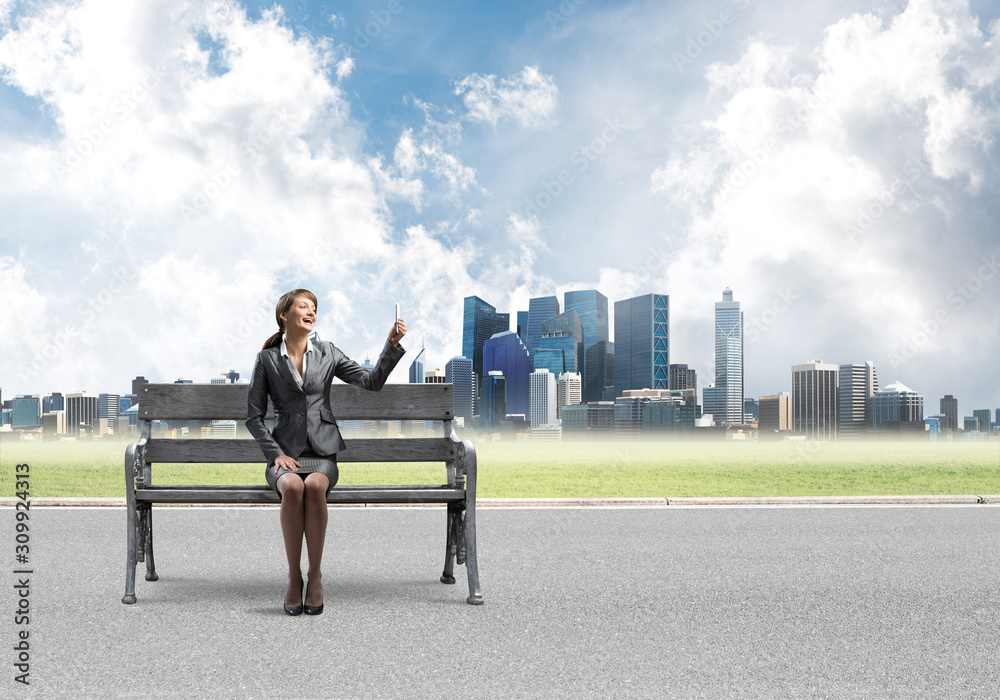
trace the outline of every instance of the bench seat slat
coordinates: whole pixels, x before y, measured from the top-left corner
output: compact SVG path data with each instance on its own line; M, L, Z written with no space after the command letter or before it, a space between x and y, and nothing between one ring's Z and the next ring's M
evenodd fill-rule
M208 488L192 486L162 486L136 490L136 502L156 503L279 503L278 496L267 486L215 488ZM444 503L465 501L466 497L465 489L443 486L387 487L338 487L331 489L327 499L327 503L340 504L383 503Z
M454 416L453 385L449 383L435 384L386 384L377 392L369 391L350 385L335 382L331 387L330 398L332 411L337 420L452 420ZM144 384L137 398L139 419L144 420L234 420L242 422L247 418L248 384Z
M252 439L223 439L153 438L146 445L146 460L150 463L265 463L265 458L258 443ZM338 463L373 462L430 462L447 461L454 458L454 443L444 437L426 438L351 439L345 441L348 448L337 455Z

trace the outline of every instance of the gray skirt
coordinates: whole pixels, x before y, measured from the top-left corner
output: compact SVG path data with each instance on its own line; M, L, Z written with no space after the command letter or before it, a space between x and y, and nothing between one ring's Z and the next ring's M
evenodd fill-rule
M330 489L337 483L339 476L336 454L323 456L317 454L307 447L305 451L295 459L301 466L296 470L292 470L282 467L276 471L273 464L268 465L265 470L265 478L268 484L278 495L280 501L281 495L276 486L278 478L287 473L300 475L303 480L311 473L318 472L325 474L329 481L326 493L327 497Z

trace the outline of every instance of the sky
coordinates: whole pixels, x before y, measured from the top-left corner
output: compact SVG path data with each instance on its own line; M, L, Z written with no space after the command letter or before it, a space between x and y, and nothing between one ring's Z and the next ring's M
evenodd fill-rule
M925 396L925 414L937 413L940 396L955 394L961 414L999 406L1000 150L1000 2L950 0L771 2L760 0L686 2L308 2L268 3L94 0L67 2L0 0L0 384L4 396L54 391L129 392L131 378L207 381L232 368L247 377L262 343L275 329L274 304L290 288L311 288L319 298L318 332L358 361L379 354L398 302L409 329L406 355L390 381L406 381L405 367L423 344L430 369L461 353L462 298L475 294L515 318L532 297L598 288L612 302L652 292L670 296L670 361L695 367L701 388L714 379L714 305L729 286L745 314L745 393L749 397L790 390L793 364L873 361L882 386L897 380Z

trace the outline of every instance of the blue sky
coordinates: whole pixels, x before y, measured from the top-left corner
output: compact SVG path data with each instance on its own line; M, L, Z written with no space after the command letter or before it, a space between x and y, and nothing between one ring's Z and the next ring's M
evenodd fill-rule
M426 343L429 366L441 366L461 349L461 298L474 293L514 316L533 297L596 287L612 300L653 292L671 295L671 361L690 364L704 387L713 376L713 305L729 285L747 316L746 395L790 390L790 366L815 358L834 363L873 361L883 385L896 379L925 395L928 414L945 392L959 396L961 412L1000 405L996 356L1000 294L997 153L1000 46L996 2L685 2L333 3L141 2L0 2L0 292L8 302L0 317L0 382L5 394L54 391L125 391L132 376L203 381L231 367L246 373L273 324L273 304L282 291L304 285L320 296L319 332L358 359L378 353L397 300L410 326L409 347Z

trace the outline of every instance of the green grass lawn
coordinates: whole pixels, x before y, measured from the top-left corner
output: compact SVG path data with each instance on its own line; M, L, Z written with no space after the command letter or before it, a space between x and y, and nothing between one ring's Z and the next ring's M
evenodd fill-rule
M859 443L734 442L704 443L675 442L543 443L478 442L479 497L649 497L1000 494L1000 442L976 443L877 442ZM25 462L31 465L30 492L33 497L58 496L124 496L124 442L110 440L46 443L6 440L0 443L0 496L14 496L14 464ZM263 464L206 465L158 464L153 467L154 484L264 484ZM340 464L342 484L443 483L443 464L348 464Z

